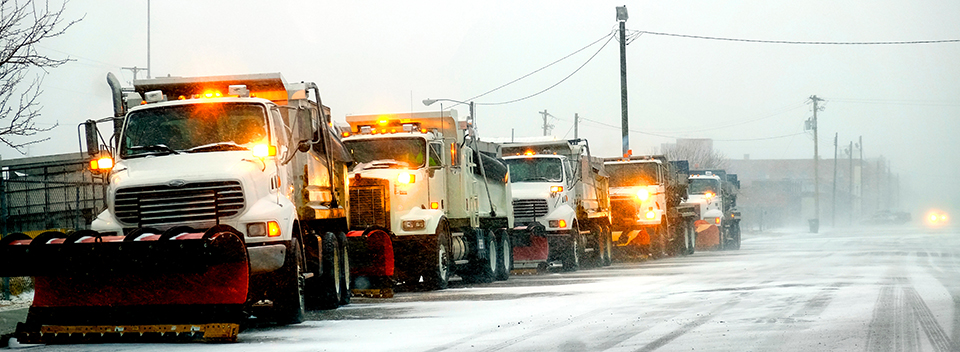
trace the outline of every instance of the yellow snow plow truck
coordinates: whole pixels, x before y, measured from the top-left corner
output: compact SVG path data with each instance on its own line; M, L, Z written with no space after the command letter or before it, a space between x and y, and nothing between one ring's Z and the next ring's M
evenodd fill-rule
M81 124L92 171L107 180L106 207L86 229L69 233L50 231L34 237L14 233L0 240L0 276L34 276L35 297L25 322L18 325L16 336L21 343L128 342L183 340L235 341L242 321L252 316L281 324L301 323L308 305L330 309L349 302L349 264L345 255L346 207L346 163L352 162L336 134L331 131L329 113L320 101L319 89L312 83L286 84L278 73L252 75L134 80L134 88L122 88L114 76L107 75L114 95L114 116L98 121L115 125L104 137L93 120Z

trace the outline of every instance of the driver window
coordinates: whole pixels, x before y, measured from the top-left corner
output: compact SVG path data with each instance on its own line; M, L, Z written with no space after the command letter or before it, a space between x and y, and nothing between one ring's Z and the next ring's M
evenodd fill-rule
M271 117L270 122L271 128L275 136L278 146L286 146L287 136L289 131L286 130L286 125L281 123L282 119L280 112L277 108L271 108Z
M442 143L430 143L428 150L428 167L435 167L442 166Z

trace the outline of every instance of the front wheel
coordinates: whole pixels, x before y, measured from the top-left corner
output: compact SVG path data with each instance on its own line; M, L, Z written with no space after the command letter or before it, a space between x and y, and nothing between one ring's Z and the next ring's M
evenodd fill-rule
M571 230L568 240L566 248L565 248L562 260L562 270L570 272L579 270L581 254L582 251L579 230L578 226L574 225L574 229Z
M452 270L452 260L450 250L451 237L449 227L445 222L438 227L437 234L426 243L426 247L429 252L427 256L428 260L431 266L423 276L424 282L429 289L438 290L447 288Z
M303 322L306 308L304 294L305 281L303 277L303 271L304 265L299 243L295 237L290 243L286 255L284 265L277 273L280 285L277 296L274 302L273 311L276 322L282 324L297 324Z

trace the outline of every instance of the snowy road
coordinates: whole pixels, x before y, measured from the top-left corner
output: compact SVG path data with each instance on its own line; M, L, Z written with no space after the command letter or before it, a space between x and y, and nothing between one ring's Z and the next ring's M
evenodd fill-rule
M148 350L191 351L195 350L242 351L282 350L291 351L599 351L960 351L960 233L956 230L933 230L907 226L903 227L835 231L812 234L796 232L745 234L742 250L725 252L699 252L695 255L641 263L629 263L571 273L511 277L507 282L469 287L459 286L439 292L405 292L392 299L356 299L352 305L333 311L310 312L308 322L294 326L273 326L250 328L241 333L239 343L213 346L204 344L40 346L26 348L30 351L103 351Z

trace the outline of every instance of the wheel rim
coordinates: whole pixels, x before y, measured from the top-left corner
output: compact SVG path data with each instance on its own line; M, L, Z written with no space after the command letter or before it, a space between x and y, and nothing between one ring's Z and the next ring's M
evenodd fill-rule
M504 237L501 241L501 251L503 252L503 256L502 260L503 262L503 267L506 272L510 272L510 257L509 240Z
M334 254L333 263L333 274L335 279L333 280L334 284L334 291L338 298L341 296L341 290L340 279L342 271L341 270L340 259L340 255L339 250L336 250L337 246L334 246L333 256Z
M351 280L350 273L350 266L348 252L345 247L345 249L342 254L343 256L343 261L344 265L342 269L344 281L345 289L349 290L350 280Z
M446 260L446 247L442 240L438 245L438 269L440 276L441 280L446 280L448 276L448 270Z
M497 268L497 254L496 241L491 239L488 243L488 260L489 268L491 273L495 273Z

